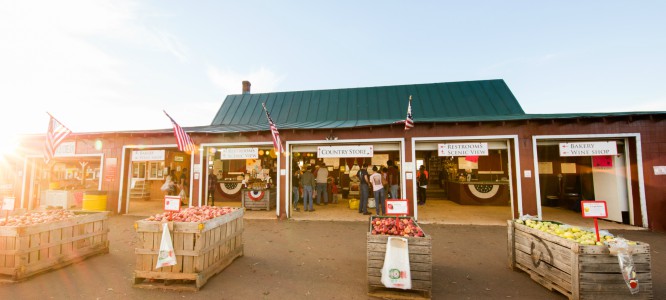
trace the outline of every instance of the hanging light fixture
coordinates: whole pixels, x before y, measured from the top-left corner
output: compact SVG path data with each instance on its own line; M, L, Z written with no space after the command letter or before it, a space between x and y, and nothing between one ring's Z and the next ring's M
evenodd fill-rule
M259 150L258 153L260 155L264 155L264 150Z

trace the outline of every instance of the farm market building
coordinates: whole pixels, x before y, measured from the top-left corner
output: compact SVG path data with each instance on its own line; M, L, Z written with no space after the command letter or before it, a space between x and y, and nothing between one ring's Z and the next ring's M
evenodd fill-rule
M503 80L474 81L252 94L249 82L244 82L243 94L227 96L210 125L184 128L199 147L195 153L178 152L171 129L112 132L74 133L68 137L53 165L45 166L42 157L43 135L25 136L22 145L26 152L8 159L4 167L14 175L3 178L3 193L16 196L16 206L28 209L48 203L58 191L68 191L67 198L75 205L91 191L105 191L107 210L123 214L152 205L158 210L164 193L159 189L169 172L189 177L189 205L210 204L208 175L213 173L217 184L213 193L217 203L251 204L266 199L266 208L282 219L292 217L292 175L295 168L323 163L343 199L358 198L358 181L354 174L363 164L383 166L389 159L397 163L400 176L398 197L408 199L411 214L419 218L429 206L416 206L416 170L423 164L430 173L427 195L428 202L446 201L472 209L490 206L497 207L513 218L528 214L548 219L548 208L557 207L577 213L581 200L606 200L609 212L608 220L666 232L666 178L663 174L666 164L665 112L526 114ZM266 106L279 130L287 154L276 156L262 102ZM403 123L410 95L415 127L405 132Z

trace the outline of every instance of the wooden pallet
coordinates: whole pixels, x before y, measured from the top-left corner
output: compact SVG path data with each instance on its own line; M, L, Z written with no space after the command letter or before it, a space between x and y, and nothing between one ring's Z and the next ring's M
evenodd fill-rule
M134 273L134 287L150 289L165 289L183 291L198 291L212 277L222 271L237 258L243 255L243 245L242 238L244 209L240 208L235 211L202 223L188 222L170 222L169 225L177 261L177 265L155 269L162 235L162 223L151 221L137 221L135 226L140 242L135 250L136 258L136 267Z
M610 254L607 246L581 245L573 241L528 227L508 220L508 257L510 267L514 270L521 270L529 274L532 279L552 291L556 291L571 299L653 299L652 286L650 248L648 244L639 243L631 249L639 283L639 293L631 295L620 271L617 257Z
M247 193L252 190L245 189L241 190L242 198L242 207L248 210L264 210L268 211L276 207L276 191L273 189L267 189L263 190L264 194L260 200L253 200Z
M0 282L19 282L35 275L57 269L86 259L92 256L109 252L108 229L108 212L90 212L76 211L77 216L70 219L44 224L38 224L26 226L0 226Z
M412 289L406 290L391 288L386 288L381 282L381 270L383 266L386 253L386 246L389 235L374 235L367 231L367 263L368 295L386 299L430 299L432 295L432 239L430 235L425 235L425 237L404 237L408 239L408 245L410 268L410 275L412 282ZM407 218L412 217L400 217L400 219Z

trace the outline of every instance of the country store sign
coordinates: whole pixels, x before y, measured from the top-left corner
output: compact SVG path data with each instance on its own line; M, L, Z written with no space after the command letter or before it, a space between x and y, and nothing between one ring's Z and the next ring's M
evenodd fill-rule
M220 159L225 160L232 160L253 159L258 159L258 148L222 148L218 150L220 154Z
M438 144L438 155L441 156L488 156L488 143L448 143L446 144Z
M559 143L560 156L564 157L577 156L596 156L617 155L617 146L615 141L604 141L602 142L586 142L564 143Z
M373 157L373 146L370 145L366 146L318 146L318 158L336 158L359 157Z

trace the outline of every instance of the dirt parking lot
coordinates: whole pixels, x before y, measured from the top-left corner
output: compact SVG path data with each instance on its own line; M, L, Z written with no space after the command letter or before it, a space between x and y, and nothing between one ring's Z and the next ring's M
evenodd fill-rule
M245 220L244 255L219 274L211 278L199 292L180 292L132 288L136 237L132 223L140 217L124 216L110 216L110 253L90 258L82 262L33 277L23 282L0 285L1 299L239 299L368 299L366 280L366 222ZM566 299L561 294L549 291L532 280L526 273L510 270L508 266L506 226L441 225L427 224L422 226L427 234L432 235L433 266L433 299ZM654 299L666 299L666 234L634 230L611 232L629 239L650 243L652 251L652 270Z

